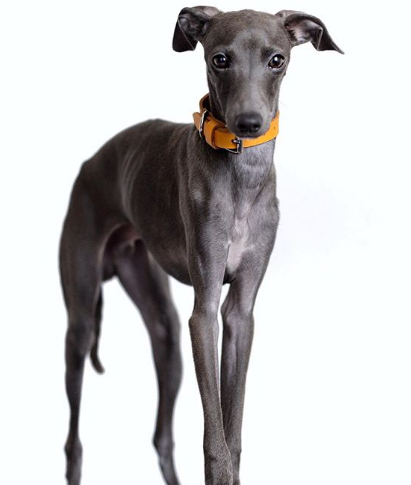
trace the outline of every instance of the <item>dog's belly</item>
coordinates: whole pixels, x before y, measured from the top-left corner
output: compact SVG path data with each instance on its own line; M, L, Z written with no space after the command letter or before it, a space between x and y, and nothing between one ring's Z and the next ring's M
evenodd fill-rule
M157 244L152 247L148 246L149 251L160 265L168 274L184 284L192 285L188 270L186 251L182 246L168 241L166 245Z
M140 213L135 216L137 230L147 249L164 271L184 284L191 284L188 270L185 234L181 219L173 215L173 211L167 210L166 206L154 205L154 203L144 211L144 216Z
M116 259L131 256L138 241L143 242L146 248L160 266L170 275L185 284L191 284L187 266L186 252L184 248L169 239L165 242L159 241L153 245L146 242L132 225L126 224L115 229L109 238L105 246L104 253L103 280L111 279L116 273ZM130 264L132 264L132 258L130 257Z

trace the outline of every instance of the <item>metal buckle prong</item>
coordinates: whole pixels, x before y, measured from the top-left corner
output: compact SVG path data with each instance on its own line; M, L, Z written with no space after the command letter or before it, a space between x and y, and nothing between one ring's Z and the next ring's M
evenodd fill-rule
M227 148L228 151L235 154L239 154L243 153L243 140L241 139L236 138L232 140L232 144L233 142L236 146L236 148L235 150Z

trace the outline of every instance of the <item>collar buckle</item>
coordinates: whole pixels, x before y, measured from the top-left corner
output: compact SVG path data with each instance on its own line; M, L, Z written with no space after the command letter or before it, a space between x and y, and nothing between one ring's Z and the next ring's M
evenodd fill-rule
M243 144L243 140L238 138L236 138L232 140L232 144L233 142L236 146L236 149L234 149L226 148L226 150L230 152L235 154L239 154L243 153L244 148Z

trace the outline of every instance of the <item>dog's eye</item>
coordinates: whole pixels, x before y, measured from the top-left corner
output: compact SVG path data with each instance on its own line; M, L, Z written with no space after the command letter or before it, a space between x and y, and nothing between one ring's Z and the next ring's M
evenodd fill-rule
M224 69L228 68L229 64L228 60L225 55L222 54L218 54L214 56L212 60L214 65L218 68L220 69Z
M278 69L282 67L285 61L285 57L279 54L275 54L270 60L268 64L269 68L274 69Z

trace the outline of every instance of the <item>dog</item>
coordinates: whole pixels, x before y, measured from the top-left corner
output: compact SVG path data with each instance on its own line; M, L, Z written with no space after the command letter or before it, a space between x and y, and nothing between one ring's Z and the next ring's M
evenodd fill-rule
M248 10L223 13L212 6L181 9L175 29L173 47L176 52L193 51L199 41L204 48L209 94L203 98L191 124L178 124L161 120L150 120L136 125L116 135L83 165L73 187L60 241L59 254L61 282L68 315L66 342L66 387L70 408L70 424L66 445L68 485L79 485L81 478L82 448L79 436L79 414L85 358L89 355L96 372L104 372L98 354L102 307L102 284L115 275L139 310L150 335L159 387L158 416L153 440L166 485L179 485L174 463L172 425L174 405L181 381L180 324L170 293L169 275L194 288L195 302L189 325L195 369L204 413L205 485L239 485L242 420L246 377L253 336L253 307L275 243L279 214L273 158L279 120L278 106L280 86L287 69L292 47L311 41L317 51L332 50L342 53L319 18L300 12L284 10L274 15ZM218 365L218 313L223 284L229 284L229 290L221 309L223 328L221 370Z

